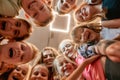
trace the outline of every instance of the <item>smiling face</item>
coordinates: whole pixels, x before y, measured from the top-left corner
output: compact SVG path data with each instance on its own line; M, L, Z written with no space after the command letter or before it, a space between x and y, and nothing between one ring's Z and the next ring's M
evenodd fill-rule
M54 52L50 49L49 50L45 50L43 53L43 62L48 68L53 66L53 61L55 58Z
M42 65L36 65L32 70L30 78L30 80L48 80L48 70L46 66Z
M63 56L58 58L57 57L56 67L58 71L58 73L62 76L69 76L75 69L75 67L71 62L67 61Z
M73 40L78 43L85 43L86 42L98 40L98 39L100 36L100 34L95 32L95 31L92 30L87 28L78 28L75 32L75 36Z
M13 39L15 37L21 37L27 34L29 34L27 26L25 22L19 19L7 18L1 18L0 21L0 33L1 35L10 39L12 38Z
M29 66L27 65L18 65L20 66L16 66L18 67L14 69L10 74L8 78L8 80L24 80L27 74Z
M22 6L25 11L28 15L32 17L36 24L37 23L38 24L43 23L49 21L52 17L52 13L50 9L45 3L45 2L42 1L44 0L22 0Z
M74 8L76 4L76 0L59 0L58 2L57 9L58 7L58 11L65 13L67 13L73 9L74 9Z
M79 8L77 9L74 15L75 15L75 20L76 18L77 22L82 22L92 20L94 14L95 15L97 13L96 8L93 7L93 6L86 4L84 5L83 5Z
M0 46L0 63L2 61L7 63L16 64L25 63L29 61L33 58L34 53L33 52L33 48L32 50L31 46L26 43L22 42L13 42L3 45Z
M65 40L67 41L64 41L60 43L60 47L59 47L62 53L66 56L72 60L76 59L75 58L75 55L74 44L72 44L72 42L68 40L69 41Z

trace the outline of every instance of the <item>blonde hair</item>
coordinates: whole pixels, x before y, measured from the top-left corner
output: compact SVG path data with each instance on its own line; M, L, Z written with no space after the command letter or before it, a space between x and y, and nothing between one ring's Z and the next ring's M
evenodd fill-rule
M53 63L55 70L57 76L61 79L63 76L64 75L60 75L58 72L57 63L59 62L59 58L63 58L69 62L72 63L76 70L77 66L77 64L65 56L64 55L60 55L58 56L57 56Z
M46 47L42 49L41 52L41 61L43 64L43 55L44 51L49 50L51 50L53 53L54 57L57 57L59 54L57 50L55 48L51 47Z
M80 25L78 25L74 27L73 28L71 31L70 35L73 41L78 44L79 42L75 40L77 30L81 28L87 28L92 30L97 33L101 33L100 32L102 29L102 25L99 23L90 23L88 24L87 22L86 24Z
M81 22L76 19L75 16L78 11L84 6L87 5L93 6L95 5L91 5L86 2L83 1L78 8L76 8L73 14L74 19L77 24L80 24L82 22L89 22L94 20L99 17L102 18L106 18L105 15L105 11L103 9L102 12L96 14L92 16L92 19L85 21L81 21Z
M73 45L75 48L75 43L70 39L65 39L61 41L59 45L58 50L61 54L62 52L62 48L63 44L69 43Z

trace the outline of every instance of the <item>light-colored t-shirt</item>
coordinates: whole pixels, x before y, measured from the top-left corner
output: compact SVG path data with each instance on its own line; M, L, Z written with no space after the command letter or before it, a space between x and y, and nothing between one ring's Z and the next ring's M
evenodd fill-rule
M21 5L20 7L20 1L22 0L0 0L0 15L3 16L8 16L13 17L18 15Z

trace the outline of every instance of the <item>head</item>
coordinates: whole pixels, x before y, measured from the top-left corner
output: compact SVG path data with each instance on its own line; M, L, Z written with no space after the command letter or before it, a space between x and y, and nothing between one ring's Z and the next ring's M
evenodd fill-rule
M29 67L29 65L25 64L20 64L22 65L18 65L10 74L8 78L8 80L25 80L26 77L28 73Z
M80 7L77 8L74 13L74 18L77 23L84 22L88 22L93 20L97 18L98 17L102 17L103 15L98 7L97 9L95 5L91 5L84 2L82 3L81 3Z
M72 40L68 39L63 40L59 45L59 48L60 52L64 54L64 55L72 60L73 60L77 57L74 56L76 56L76 52L75 45Z
M74 27L71 32L71 36L74 42L78 44L80 43L84 43L94 41L99 41L100 40L100 36L101 26L99 25L89 24L85 24L83 25L79 25Z
M43 50L41 52L42 59L42 63L44 63L48 68L53 67L53 62L56 57L57 55L58 57L58 53L57 50L51 47L47 47L43 48Z
M38 50L37 49L33 44L25 42L10 42L10 43L2 45L0 45L0 62L6 62L7 63L16 65L29 62L31 60L34 58Z
M51 8L47 6L45 2L43 1L45 0L29 0L25 1L27 0L23 0L21 1L22 7L27 14L33 19L33 22L40 26L45 26L50 23L50 20L51 22L53 17L52 13Z
M31 32L32 32L32 28L31 24L26 21L26 20L18 18L1 18L0 21L0 34L4 37L9 39L13 39L17 41L20 41L25 39L29 37Z
M76 6L76 4L77 0L58 0L57 5L57 9L58 13L63 14L65 14L73 10Z
M63 55L59 55L59 57L58 55L54 61L54 66L56 70L56 71L61 77L66 76L67 77L75 70L77 66L76 63L75 63Z
M37 64L37 65L33 67L31 72L30 79L28 80L48 80L48 76L49 72L47 67L43 64Z

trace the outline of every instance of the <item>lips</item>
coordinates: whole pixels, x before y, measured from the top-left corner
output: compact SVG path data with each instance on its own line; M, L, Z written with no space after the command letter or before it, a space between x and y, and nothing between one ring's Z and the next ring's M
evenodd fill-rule
M11 78L14 80L19 80L18 77L14 76Z

